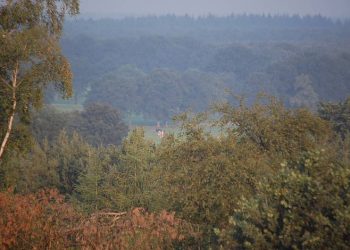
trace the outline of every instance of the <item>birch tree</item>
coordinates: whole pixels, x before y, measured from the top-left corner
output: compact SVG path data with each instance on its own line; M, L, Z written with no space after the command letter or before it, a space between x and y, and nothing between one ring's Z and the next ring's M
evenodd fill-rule
M60 91L63 97L70 97L72 94L72 75L70 66L67 60L62 54L59 43L59 39L61 35L64 18L66 14L71 15L79 14L79 0L0 0L0 113L0 160L2 159L5 151L11 140L11 136L16 119L20 120L29 117L29 111L33 108L38 108L42 104L45 87L49 84L54 84L56 88Z

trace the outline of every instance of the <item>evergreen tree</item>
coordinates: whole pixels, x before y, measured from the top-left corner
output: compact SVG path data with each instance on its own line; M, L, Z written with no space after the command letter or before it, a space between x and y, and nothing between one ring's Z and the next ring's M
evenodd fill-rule
M152 193L153 181L152 172L155 161L155 144L145 139L144 130L142 129L135 129L123 143L121 147L120 159L118 165L117 174L119 182L118 186L121 193L125 200L124 208L137 207L143 207L150 208L156 204L152 204Z
M103 170L104 164L97 151L98 150L89 149L88 154L87 165L85 171L79 177L77 187L76 185L74 196L78 199L80 204L84 211L92 212L93 211L97 211L102 208L106 208L103 203L103 198L104 194L103 185L104 187L106 177L109 173Z
M79 178L81 174L85 172L88 160L89 160L89 153L92 147L84 141L79 135L74 132L72 136L68 136L66 132L62 131L59 136L56 143L54 143L50 150L48 154L50 158L54 160L55 162L59 178L59 190L63 193L67 195L72 195L78 183Z

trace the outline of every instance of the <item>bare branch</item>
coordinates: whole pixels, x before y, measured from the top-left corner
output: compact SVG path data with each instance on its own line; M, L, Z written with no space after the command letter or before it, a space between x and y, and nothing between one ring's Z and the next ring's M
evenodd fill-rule
M123 216L127 214L127 212L118 212L120 213L112 212L102 212L95 214L98 215L104 216L102 215L109 216L118 216L116 217L120 216Z
M20 79L22 80L18 81L17 88L24 82L24 79Z
M7 87L11 90L13 90L13 88L5 79L0 76L0 81Z

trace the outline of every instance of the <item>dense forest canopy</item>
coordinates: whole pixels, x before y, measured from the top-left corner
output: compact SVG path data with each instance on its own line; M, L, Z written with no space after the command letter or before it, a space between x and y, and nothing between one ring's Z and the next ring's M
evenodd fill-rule
M236 15L221 17L210 16L198 17L166 15L117 19L80 19L67 21L62 42L63 50L71 62L75 76L75 97L77 103L106 101L126 114L141 114L150 119L159 120L167 120L174 114L190 109L202 112L210 103L226 98L224 89L245 96L251 101L258 92L265 92L282 98L287 106L296 107L307 106L315 109L318 101L333 101L345 98L350 91L350 56L349 52L350 36L350 21L337 21L321 16L304 16ZM130 78L125 79L129 73L131 66L135 71ZM128 96L135 102L131 103L124 99ZM152 79L150 84L147 79Z

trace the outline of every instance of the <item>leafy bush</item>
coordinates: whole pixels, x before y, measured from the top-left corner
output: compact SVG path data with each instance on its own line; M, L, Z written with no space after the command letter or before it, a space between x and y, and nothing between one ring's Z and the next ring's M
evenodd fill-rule
M307 154L301 162L289 164L282 163L282 168L276 175L267 182L261 184L261 194L251 197L244 197L230 219L227 228L217 232L220 237L223 246L244 249L348 249L350 245L350 188L349 184L350 178L350 166L337 163L336 159L331 159L327 152L317 152Z

